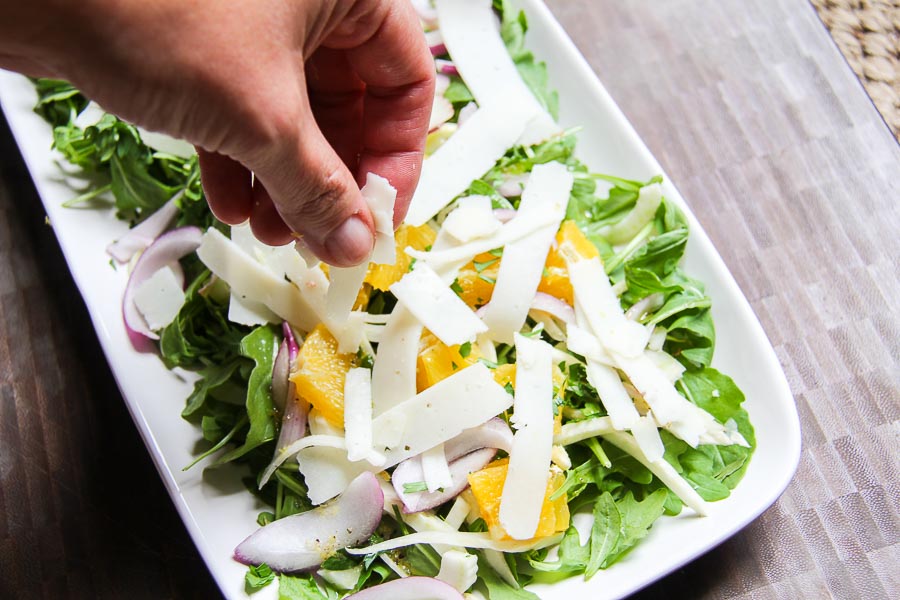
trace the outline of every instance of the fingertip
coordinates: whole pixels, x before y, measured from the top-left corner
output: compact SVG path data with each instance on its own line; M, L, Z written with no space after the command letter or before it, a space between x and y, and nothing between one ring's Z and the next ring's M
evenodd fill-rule
M229 225L237 225L247 220L251 213L253 204L251 184L252 180L250 172L243 166L229 157L197 148L202 186L210 208L216 218Z
M252 187L252 209L250 215L250 222L251 230L256 238L260 241L271 246L282 246L294 241L295 235L282 219L266 189L258 183Z

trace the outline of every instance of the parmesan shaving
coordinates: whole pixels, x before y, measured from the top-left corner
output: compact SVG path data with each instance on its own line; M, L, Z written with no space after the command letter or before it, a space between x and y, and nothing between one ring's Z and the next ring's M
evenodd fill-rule
M633 401L630 397L619 376L615 370L592 359L588 359L586 368L588 380L597 391L601 401L606 409L615 428L619 430L630 429L640 416L635 407Z
M426 485L429 492L434 492L444 488L450 488L453 484L452 478L445 454L443 444L438 445L421 453L421 464Z
M485 332L487 328L484 324L460 298L445 284L437 273L426 264L417 262L412 271L403 276L401 280L391 286L390 290L404 306L426 327L445 344L452 345L474 341L479 333Z
M360 190L373 216L375 227L375 244L369 261L379 264L394 264L396 260L393 227L393 214L396 192L386 179L372 173L367 173L367 184ZM329 273L331 282L326 295L326 325L337 338L342 324L346 321L355 302L367 272L369 260L361 264L348 268L331 267Z
M658 431L657 424L651 413L647 415L639 418L632 427L631 432L636 442L649 461L654 462L662 459L664 452L664 446Z
M499 515L500 523L509 536L518 540L528 539L534 536L538 526L548 478L552 449L554 423L552 405L553 392L551 347L546 342L515 334L516 358L516 378L514 412L511 421L517 429L509 455L509 465L502 493Z
M432 218L455 197L465 191L473 180L481 176L493 166L519 138L534 113L531 108L518 105L506 105L502 103L484 104L446 141L430 156L424 160L420 180L407 212L406 222L413 226L420 226Z
M624 356L632 357L640 354L646 346L649 336L647 329L639 324L626 318L618 299L613 292L609 280L599 259L595 257L590 259L577 258L573 260L565 256L576 304L588 323L577 322L581 326L588 325L607 350L612 350Z
M197 250L198 257L211 271L228 284L234 292L251 300L265 305L277 315L298 329L305 331L311 331L319 321L313 309L295 285L281 278L247 254L215 228L210 228L203 236L201 244Z
M556 216L554 221L524 237L505 246L492 296L481 318L488 327L494 339L506 343L513 342L513 333L519 331L525 323L531 303L540 282L546 258L555 235L564 216L574 178L563 164L554 162L534 166L523 194L518 212L513 221L543 210Z
M351 368L346 375L344 389L344 425L348 460L354 462L366 459L372 451L372 409L371 386L371 370L364 368Z
M406 459L419 454L460 434L463 430L480 425L508 408L513 400L503 388L495 382L489 370L481 362L458 371L403 403L396 406L375 418L373 425L375 449L385 449L386 461L383 468L388 468ZM392 423L403 422L399 443L389 430L397 430Z
M456 209L452 210L442 224L442 230L461 243L466 243L475 239L487 237L495 233L503 225L494 215L491 200L488 196L475 196L463 197L458 200Z

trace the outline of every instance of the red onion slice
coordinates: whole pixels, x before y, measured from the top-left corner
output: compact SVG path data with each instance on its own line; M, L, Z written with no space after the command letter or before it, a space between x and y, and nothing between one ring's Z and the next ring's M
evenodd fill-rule
M291 362L291 371L294 367L299 353L299 345L294 334L293 330L288 322L284 321L282 326L284 339L288 345L290 364Z
M566 302L551 295L541 292L537 292L531 305L531 308L545 312L567 324L575 322L575 313L573 308Z
M453 62L445 59L434 59L436 72L441 74L448 75L459 76L459 72L457 68Z
M291 365L289 345L287 339L283 339L273 364L272 377L272 397L274 405L283 412L289 400L290 385L289 378L291 369Z
M347 597L346 600L463 600L464 596L449 584L434 578L415 576L395 580L366 589Z
M482 448L451 461L448 465L451 477L452 485L433 492L416 492L408 493L404 491L404 485L424 481L424 475L421 460L410 459L399 464L391 476L395 491L403 504L403 513L414 513L434 508L454 498L469 486L467 477L470 473L480 470L490 462L498 451L492 448Z
M120 263L125 265L138 252L150 246L154 241L168 227L178 214L177 200L184 194L183 189L175 195L155 212L120 238L107 247L107 253Z
M151 339L158 339L158 335L150 330L134 303L133 298L135 290L158 270L166 266L171 267L179 283L183 286L184 276L178 261L198 248L202 237L202 231L196 227L190 226L173 230L160 236L143 252L130 275L123 297L122 306L123 318L130 337L135 341L134 334Z
M444 44L441 32L437 30L425 32L426 43L428 44L431 54L436 57L447 53L447 49Z
M317 567L335 551L365 542L375 530L380 522L383 510L383 493L375 475L366 471L354 479L342 494L333 501L309 511L280 519L262 527L238 545L234 552L234 558L243 564L254 565L265 563L278 572L290 572L310 570Z

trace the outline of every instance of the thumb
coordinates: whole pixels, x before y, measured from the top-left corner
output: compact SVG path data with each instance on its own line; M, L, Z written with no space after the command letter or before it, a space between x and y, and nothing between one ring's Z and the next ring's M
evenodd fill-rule
M360 263L370 255L374 244L374 221L353 176L320 131L311 113L306 110L300 124L278 143L274 150L252 165L256 180L253 189L253 206L250 217L251 227L258 236L273 239L279 230L284 238L295 232L301 236L306 246L325 262L337 266L351 266Z

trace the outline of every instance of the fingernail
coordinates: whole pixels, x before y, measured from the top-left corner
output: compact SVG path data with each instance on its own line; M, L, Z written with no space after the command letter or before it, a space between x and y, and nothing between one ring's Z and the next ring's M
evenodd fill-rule
M374 244L374 238L372 233L363 221L358 216L351 216L329 234L325 241L325 248L334 260L342 266L347 266L359 264L371 254Z

